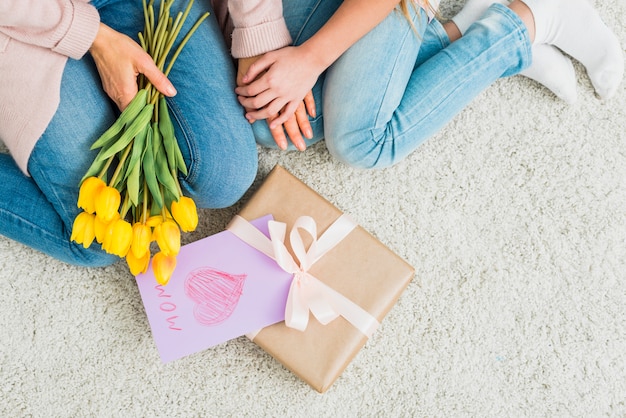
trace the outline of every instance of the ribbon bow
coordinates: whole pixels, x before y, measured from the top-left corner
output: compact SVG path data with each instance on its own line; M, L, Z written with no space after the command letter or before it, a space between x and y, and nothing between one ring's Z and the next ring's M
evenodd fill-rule
M269 239L245 219L236 215L227 228L245 242L275 260L282 269L293 274L285 310L285 325L304 332L308 324L310 311L321 324L325 325L340 316L344 318L369 338L380 324L373 316L350 300L322 282L309 272L310 267L349 234L357 226L349 216L342 214L318 239L316 223L313 218L306 216L299 217L294 224L289 236L292 249L298 262L291 256L284 243L286 234L286 223L273 221L268 221ZM313 239L307 251L299 231L305 230Z

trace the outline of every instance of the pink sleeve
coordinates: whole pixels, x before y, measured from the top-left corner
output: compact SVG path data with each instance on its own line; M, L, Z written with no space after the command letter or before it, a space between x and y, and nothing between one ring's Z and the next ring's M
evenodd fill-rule
M44 2L40 0L1 0L0 5L0 32L18 41L48 49L60 54L76 59L80 58L88 51L96 36L100 21L98 11L85 0L48 0Z
M247 58L286 46L291 44L292 40L282 14L282 0L228 0L228 8L234 27L232 35L232 54L234 58Z

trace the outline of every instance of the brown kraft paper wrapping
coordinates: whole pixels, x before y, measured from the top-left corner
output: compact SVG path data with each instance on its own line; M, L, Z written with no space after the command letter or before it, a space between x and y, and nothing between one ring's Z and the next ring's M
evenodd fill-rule
M413 277L415 269L361 227L358 226L337 245L311 267L309 272L318 279L355 303L368 312L380 322L394 305ZM254 337L254 342L320 393L325 392L341 374L350 362L367 341L366 337L341 316L326 325L321 325L311 314L308 325L304 332L287 327L283 322L264 328ZM285 223L289 232L298 217L308 215L316 220L318 237L341 215L341 211L278 164L238 214L248 221L270 214L278 221ZM288 237L285 244L292 253ZM307 246L311 240L303 236Z

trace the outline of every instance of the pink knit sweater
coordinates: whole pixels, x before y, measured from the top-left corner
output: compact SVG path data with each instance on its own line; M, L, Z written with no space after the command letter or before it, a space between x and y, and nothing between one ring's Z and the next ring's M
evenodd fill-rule
M283 16L282 0L228 0L228 10L233 23L231 52L234 58L244 58L257 55L289 45L292 41ZM216 2L217 8L224 2Z
M45 130L58 106L60 93L60 83L65 63L68 58L78 59L86 53L94 40L99 26L99 16L96 9L84 0L1 0L0 8L0 138L5 144L21 169L27 174L27 162L36 142Z

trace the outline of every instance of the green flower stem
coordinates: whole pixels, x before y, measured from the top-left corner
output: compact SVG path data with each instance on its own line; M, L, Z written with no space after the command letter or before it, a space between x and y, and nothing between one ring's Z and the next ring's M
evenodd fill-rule
M172 30L168 37L164 37L165 47L162 55L160 55L157 61L157 66L162 70L166 59L184 23L190 11L191 7L193 3L193 0L190 0L183 14L179 12L176 20L178 24L172 26Z
M129 194L125 192L124 196L124 200L121 206L120 211L120 218L124 220L130 208L129 200Z
M172 169L171 172L173 179L174 177L175 182L179 195L179 196L183 196L182 188L181 188L176 171L177 170Z
M164 23L164 19L159 16L159 22L156 29L155 38L151 48L150 55L154 58L158 57L161 52L162 45L164 41L166 34L166 24Z
M114 155L110 157L109 158L101 171L98 176L98 178L103 179L104 176L108 170L112 162L115 157L115 155Z
M149 192L146 180L144 178L144 194L143 207L142 222L144 225L147 221L148 217L148 206Z
M171 70L172 67L178 56L187 42L200 25L210 14L207 12L201 16L183 39L171 59L166 70L163 73L167 76Z
M162 1L158 19L157 28L153 43L153 50L151 51L151 55L161 70L163 65L162 62L159 66L160 57L166 57L170 50L166 46L169 37L167 32L170 25L170 9L174 1L175 0L170 0L168 1Z
M155 113L153 114L158 115L158 110L156 110L158 106L158 102L162 94L162 93L152 86L152 94L147 97L149 97L148 102L149 103L153 104L155 108ZM157 116L156 121L158 121L158 117ZM152 120L155 121L155 119Z
M176 18L172 23L171 27L169 28L168 29L170 35L169 36L170 39L175 39L177 36L186 18L183 14L179 12L176 17Z
M165 197L164 198L164 203L161 208L161 214L163 218L163 220L166 220L167 218L166 210ZM163 197L164 195L164 188L162 184L159 184L160 192Z
M145 26L144 27L144 31L147 42L149 45L152 41L153 34L152 29L152 23L150 15L148 9L147 5L146 0L142 0L143 9ZM139 35L142 36L141 32Z
M139 31L138 36L139 42L143 50L147 52L149 43L144 37L144 36L141 31L140 33Z
M120 173L125 161L129 154L132 149L133 144L134 142L134 138L126 147L124 152L122 156L121 156L115 171L109 183L109 184L112 187L114 183L115 185L115 181Z

